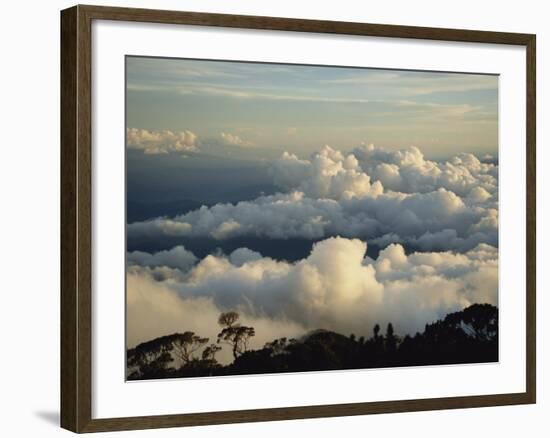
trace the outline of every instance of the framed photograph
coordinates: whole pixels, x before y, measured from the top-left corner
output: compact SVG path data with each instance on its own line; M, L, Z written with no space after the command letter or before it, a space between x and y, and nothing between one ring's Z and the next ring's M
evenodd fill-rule
M75 433L535 403L535 35L312 20L86 6L76 6L61 12L61 426Z

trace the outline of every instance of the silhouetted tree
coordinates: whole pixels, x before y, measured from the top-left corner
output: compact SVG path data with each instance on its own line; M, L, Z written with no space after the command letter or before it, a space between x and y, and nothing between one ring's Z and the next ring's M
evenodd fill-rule
M195 352L204 346L209 340L209 338L203 338L197 335L193 332L188 331L181 334L176 334L173 340L173 349L174 353L181 361L183 365L187 365L190 361L194 359L193 354Z
M145 376L154 377L160 376L170 363L174 361L170 353L173 349L173 342L177 334L160 337L140 344L134 348L127 351L127 365L129 370L132 370L129 376L141 377Z
M365 353L366 366L371 367L379 366L380 364L381 358L384 352L384 337L379 335L380 331L380 326L377 322L373 328L373 332L374 336L368 343Z
M385 339L385 345L386 349L389 353L393 353L396 351L397 345L397 339L394 333L394 329L392 323L389 323L387 327Z
M222 326L223 327L232 327L237 322L239 318L239 314L237 312L231 311L229 312L221 313L218 319L218 324Z
M242 326L238 324L239 314L235 312L227 312L220 315L218 322L223 328L221 332L218 335L217 343L225 343L231 346L234 359L248 350L248 343L251 337L255 336L255 331L253 327Z
M461 329L471 336L479 340L485 340L490 339L498 335L498 309L488 304L474 304L460 312L452 313L446 316L444 320L445 324Z
M273 356L285 353L290 343L295 342L294 338L289 341L286 337L282 337L271 342L265 344L264 348L270 350L271 350L271 355Z
M253 328L240 325L238 312L221 313L218 321L222 328L216 343L206 345L208 340L191 332L177 333L142 343L127 351L128 379L139 379L268 373L310 371L401 366L493 362L498 361L498 308L488 304L475 304L458 312L450 313L444 318L426 325L424 332L406 336L402 339L396 334L392 323L388 324L384 336L380 335L380 326L375 324L372 338L361 337L357 340L355 335L346 336L327 330L315 330L297 339L279 338L265 344L263 348L252 350L248 349L248 342L255 333ZM216 360L216 353L221 350L221 342L231 346L234 360L231 364L221 365ZM182 367L174 368L174 358L182 361Z
M208 346L203 350L202 357L203 360L212 361L216 361L215 357L217 353L221 350L221 347L215 344L211 344Z

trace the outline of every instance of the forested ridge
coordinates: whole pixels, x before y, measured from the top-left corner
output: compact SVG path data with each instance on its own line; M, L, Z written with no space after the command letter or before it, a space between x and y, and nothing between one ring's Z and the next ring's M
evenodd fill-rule
M189 331L167 335L142 343L127 351L127 378L131 380L210 376L312 371L430 365L494 362L498 360L498 308L488 304L474 304L460 311L448 314L445 318L426 325L423 332L402 337L395 333L393 325L389 323L384 330L377 324L373 327L371 337L344 335L328 330L315 330L298 339L279 338L265 344L263 348L254 350L249 348L250 339L255 336L255 328L239 324L239 313L231 311L221 314L218 320L220 331L216 339L212 340ZM229 348L233 361L228 364L221 364L216 357L223 348Z

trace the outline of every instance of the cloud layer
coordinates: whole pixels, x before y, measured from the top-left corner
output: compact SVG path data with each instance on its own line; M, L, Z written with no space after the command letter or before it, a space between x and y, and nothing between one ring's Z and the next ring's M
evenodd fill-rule
M475 303L498 303L498 248L483 244L463 254L450 252L429 252L406 254L401 244L391 244L374 260L365 256L366 243L360 240L336 237L318 242L308 257L295 263L276 261L245 249L239 249L229 256L210 255L186 270L172 269L169 275L156 279L147 263L152 260L154 269L160 256L140 259L145 266L133 265L128 268L128 303L129 345L175 330L193 330L203 335L214 336L217 331L216 318L219 312L236 308L248 323L255 325L258 336L254 341L253 348L279 336L297 336L308 330L319 328L331 329L347 334L370 335L374 323L386 324L392 322L400 334L422 330L425 323L438 319L448 313Z
M326 146L308 160L299 159L296 155L285 153L271 164L270 171L274 183L282 189L280 193L234 204L217 204L211 207L205 207L174 218L159 218L128 224L129 237L168 235L172 236L205 237L221 240L236 237L249 236L280 239L301 238L317 240L336 235L362 238L382 247L390 243L402 243L424 250L453 250L466 251L481 243L498 246L498 165L482 163L472 154L461 154L443 163L426 160L418 148L392 152L364 145L348 155Z
M175 286L184 280L176 270L171 270L171 275L161 278L155 278L153 270L135 265L129 268L127 275L127 347L131 348L140 343L157 337L176 332L193 331L215 343L219 328L217 321L222 310L211 297L183 298L175 291ZM257 334L252 340L251 346L255 348L260 347L277 337L297 337L305 333L305 328L300 324L292 321L271 319L267 317L253 316L243 313L240 319L242 324L254 326ZM230 349L224 348L216 358L223 363L229 363L233 359Z
M165 250L152 254L146 252L138 251L128 252L127 259L130 264L136 264L149 266L153 267L162 266L173 268L177 268L186 271L197 261L197 259L192 252L186 250L183 246L177 246L169 250Z
M473 196L477 202L486 202L493 196L498 201L498 165L483 163L473 154L465 153L457 155L442 163L426 160L421 151L416 147L412 147L398 151L389 151L370 145L362 145L354 150L353 154L359 162L362 169L376 180L380 181L387 190L409 193L419 192L424 193L443 188L449 190L462 197L467 197L474 191L478 192L482 189L485 194L482 198Z
M372 197L336 200L310 198L299 192L260 197L252 201L240 202L236 204L220 204L210 207L204 207L173 219L161 218L128 224L128 237L161 236L209 237L220 240L236 237L249 236L284 239L301 238L316 240L335 235L372 239L377 243L385 241L418 244L428 248L429 242L441 249L455 249L463 251L474 247L479 243L498 244L498 219L496 210L468 204L452 192L445 189L439 189L435 192L411 194L391 192Z
M427 161L418 148L390 151L364 144L347 154L326 146L306 160L287 152L270 164L269 175L281 192L247 201L206 206L172 218L164 217L128 224L128 238L171 236L214 239L219 241L239 237L255 237L265 239L308 239L315 242L310 255L294 263L269 258L247 248L240 248L227 255L219 251L200 260L182 246L155 253L133 252L128 254L128 346L173 331L189 330L214 338L217 332L216 317L221 311L239 310L245 323L255 326L258 334L250 346L261 347L266 341L282 336L300 336L309 330L324 328L344 333L369 336L375 322L384 325L391 321L399 334L420 332L425 324L474 303L498 304L498 165L483 163L471 154L460 154L444 162ZM366 256L367 242L382 249L375 260Z
M127 147L130 149L142 150L145 154L166 154L170 152L189 152L198 150L196 145L197 135L188 130L178 132L167 130L152 130L133 128L127 128Z
M307 160L301 160L294 154L284 153L280 159L274 161L271 167L271 172L275 183L284 190L299 190L312 197L321 197L334 199L372 196L385 191L392 191L406 193L427 193L442 188L449 190L462 197L468 197L473 202L481 203L498 196L498 165L483 163L472 154L467 153L459 154L442 163L427 160L419 149L413 146L403 150L389 151L372 145L362 145L346 155L327 146Z
M274 161L270 169L275 184L287 191L290 190L299 191L312 198L335 199L349 199L355 197L361 198L368 197L375 197L383 192L383 186L378 182L371 184L371 177L362 170L356 157L352 154L345 155L341 152L333 149L329 146L325 146L321 151L313 155L310 160L300 160L296 155L285 152L280 159Z
M222 139L223 142L230 145L244 147L248 147L252 146L252 142L242 139L240 136L229 133L223 132L220 135Z

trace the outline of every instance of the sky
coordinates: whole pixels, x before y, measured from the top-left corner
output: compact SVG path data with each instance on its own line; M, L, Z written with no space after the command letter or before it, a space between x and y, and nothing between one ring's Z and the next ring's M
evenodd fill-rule
M414 334L427 324L477 302L498 305L499 174L498 155L498 77L481 75L127 57L127 343L129 347L158 336L190 330L215 340L217 314L237 309L244 323L256 327L253 349L279 337L297 337L319 328L368 336L376 322L383 326L391 321L399 335Z
M371 143L391 149L413 146L420 147L426 156L435 159L447 158L457 151L496 155L498 147L498 76L487 75L315 66L134 57L127 57L127 126L151 130L190 131L204 144L220 142L248 148L248 154L270 156L290 148L297 156L306 157L325 144L342 149L350 149L362 143Z

